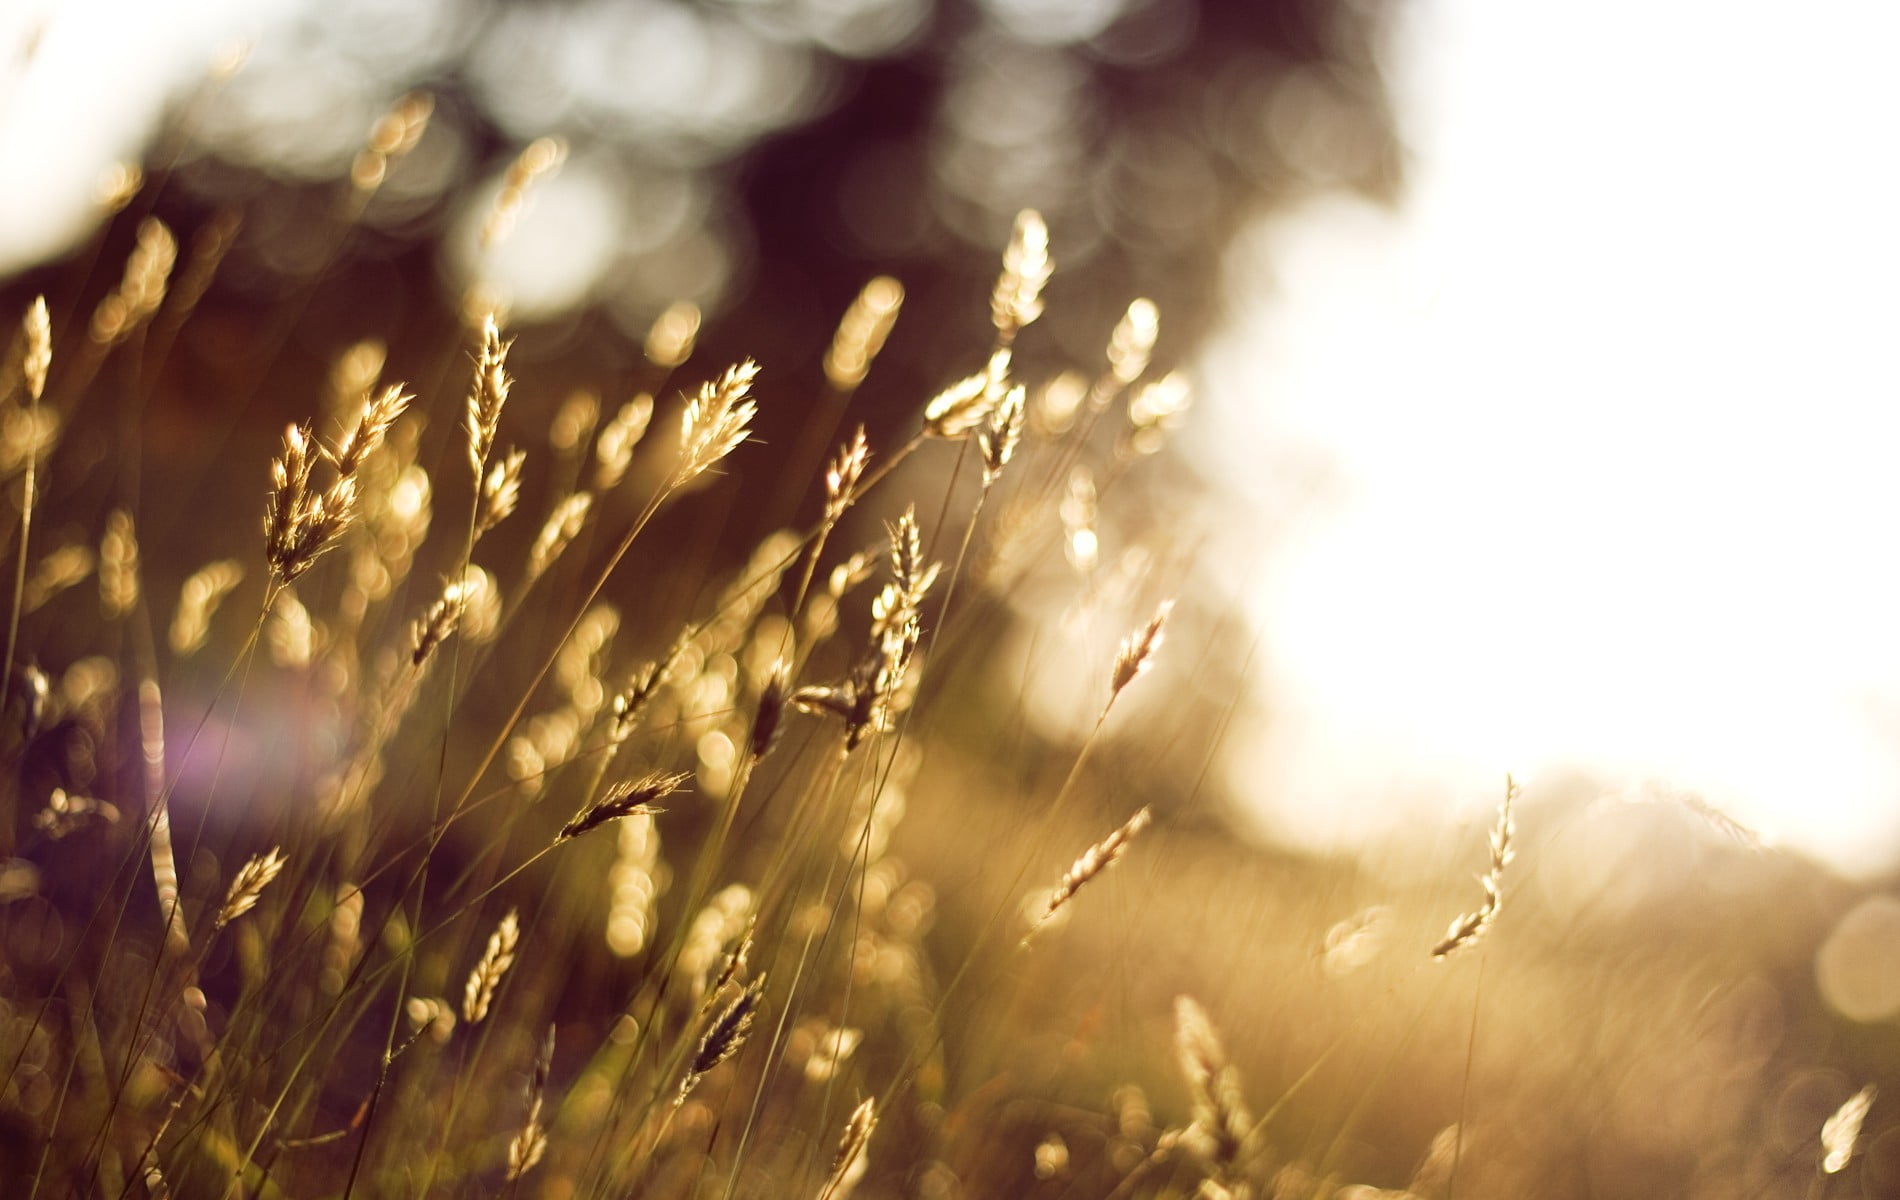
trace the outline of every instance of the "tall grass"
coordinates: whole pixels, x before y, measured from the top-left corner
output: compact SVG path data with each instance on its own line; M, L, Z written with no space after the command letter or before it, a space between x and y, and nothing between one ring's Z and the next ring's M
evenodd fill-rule
M145 217L119 282L88 312L27 306L0 376L0 449L13 560L5 691L8 962L0 978L0 1175L7 1196L815 1196L1437 1196L1502 1190L1469 1164L1497 1143L1470 1140L1482 1011L1474 985L1455 1123L1421 1142L1405 1193L1351 1185L1339 1165L1372 1079L1395 1070L1398 1052L1358 1054L1373 1008L1432 989L1490 953L1515 849L1514 782L1492 829L1481 901L1288 1079L1253 1094L1202 1003L1171 998L1177 1076L1156 1105L1129 1077L1169 1045L1165 1011L1127 1033L1145 1052L1064 1050L1064 1066L1108 1079L1091 1110L952 1082L960 1035L1017 1021L1037 1004L1025 968L1170 822L1170 804L1082 804L1164 645L1178 580L1149 581L1117 655L1069 662L1087 697L1081 735L1013 839L981 847L975 882L893 847L913 797L928 797L927 829L955 824L957 764L1011 722L967 713L946 680L1005 651L999 594L1037 557L1063 557L1098 583L1099 517L1187 409L1186 384L1151 367L1160 313L1133 300L1093 371L1019 378L1015 350L1034 330L1054 268L1051 231L1030 212L1017 221L990 297L990 341L956 347L968 370L912 402L906 433L887 445L843 421L902 310L902 286L874 278L845 313L824 356L824 395L799 395L765 364L697 361L698 312L678 305L656 320L627 401L553 397L513 366L505 311L475 289L444 381L386 379L378 343L337 347L329 377L310 379L274 458L227 465L256 479L260 506L143 545L134 488L90 509L45 479L90 469L72 444L105 367L121 361L135 390L162 365L232 242L231 220L209 222L184 254L165 225ZM1310 1084L1335 1069L1366 1083L1360 1102L1290 1152L1276 1135ZM347 184L354 214L429 116L412 97L380 125ZM745 505L769 533L740 562L724 562L676 512ZM1363 963L1391 917L1382 906L1339 921L1313 956L1341 975ZM498 241L561 147L540 141L525 151L482 236ZM1851 1159L1872 1087L1830 1119L1817 1191ZM773 405L799 405L813 417L792 447L756 445L752 426ZM947 946L932 943L940 886L966 890L967 927ZM184 581L175 599L149 586L154 564ZM772 460L795 475L768 504Z

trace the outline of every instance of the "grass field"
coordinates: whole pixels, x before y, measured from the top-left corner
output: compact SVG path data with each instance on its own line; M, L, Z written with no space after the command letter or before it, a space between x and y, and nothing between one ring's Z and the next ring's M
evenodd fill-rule
M1161 313L1133 296L1094 363L1019 375L1061 243L1033 212L1019 217L989 294L969 295L972 337L941 350L964 366L929 394L860 400L905 297L897 279L868 281L808 378L697 354L698 310L663 311L623 377L559 389L522 367L502 296L452 297L464 319L433 343L322 345L326 368L238 403L200 396L206 345L262 362L298 340L306 292L249 324L208 308L238 214L175 235L129 185L108 236L47 276L56 306L20 294L0 383L8 606L0 925L0 1180L16 1196L1044 1196L1049 1197L1874 1196L1900 1193L1900 1137L1866 1084L1894 1082L1890 972L1876 962L1835 989L1876 999L1866 1021L1845 1021L1816 995L1812 960L1866 895L1686 802L1603 807L1587 778L1499 784L1485 823L1353 860L1299 857L1237 840L1208 773L1244 696L1247 645L1201 595L1162 521L1169 432L1192 411L1184 379L1152 359ZM338 191L355 214L426 109L395 112ZM528 147L485 235L499 240L560 146ZM1070 680L1067 725L1029 718L1030 676ZM794 437L753 436L771 407Z

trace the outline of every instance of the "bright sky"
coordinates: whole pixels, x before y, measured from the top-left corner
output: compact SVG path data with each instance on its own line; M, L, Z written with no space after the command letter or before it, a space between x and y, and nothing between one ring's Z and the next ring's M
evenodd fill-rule
M1319 458L1336 477L1336 492L1299 517L1293 542L1250 549L1267 581L1255 602L1269 666L1270 729L1234 763L1234 779L1279 833L1320 844L1349 842L1420 806L1494 806L1501 776L1592 768L1612 786L1673 781L1849 871L1874 870L1900 856L1900 168L1893 122L1900 113L1900 10L1888 3L1822 3L1796 10L1764 3L1613 0L1583 8L1464 0L1405 4L1390 63L1403 133L1413 152L1408 199L1396 214L1333 200L1255 229L1233 274L1254 289L1203 364L1202 452L1227 457L1234 487L1253 489L1264 464Z

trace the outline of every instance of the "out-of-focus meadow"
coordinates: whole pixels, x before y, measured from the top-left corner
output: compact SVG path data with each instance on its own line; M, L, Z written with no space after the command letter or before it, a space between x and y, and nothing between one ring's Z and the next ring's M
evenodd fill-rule
M1552 100L1577 42L1472 6L1104 0L280 3L164 18L111 4L25 7L0 22L0 319L0 544L7 583L0 884L0 1174L6 1196L1629 1197L1900 1196L1900 931L1886 633L1866 620L1888 583L1832 519L1867 520L1886 493L1788 467L1813 456L1872 474L1858 340L1835 357L1815 428L1742 392L1719 435L1673 392L1738 388L1693 320L1674 337L1634 287L1629 321L1579 329L1600 246L1635 254L1646 234L1580 234L1570 163L1608 164L1675 106L1654 88L1585 116ZM1837 627L1774 577L1795 569L1840 581ZM1525 319L1523 259L1558 263L1547 320ZM1735 82L1685 57L1663 28L1655 80ZM1514 88L1535 115L1514 126L1472 118ZM1760 508L1749 497L1785 482L1829 501ZM1660 374L1612 401L1587 392L1608 374ZM1788 357L1826 349L1777 316ZM1600 578L1648 570L1653 601ZM1632 502L1564 504L1595 483ZM1701 195L1691 155L1668 193Z

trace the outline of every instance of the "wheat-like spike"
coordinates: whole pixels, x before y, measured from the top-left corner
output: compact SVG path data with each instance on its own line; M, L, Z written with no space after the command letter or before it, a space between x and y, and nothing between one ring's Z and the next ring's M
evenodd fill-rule
M1514 834L1513 805L1518 793L1516 781L1507 775L1505 796L1499 808L1497 821L1489 836L1490 862L1488 871L1477 879L1484 894L1478 909L1458 916L1451 924L1445 936L1431 951L1433 960L1442 960L1455 952L1475 944L1491 926L1501 906L1501 884L1504 869L1514 856L1512 845Z
M221 560L207 565L188 578L182 586L179 604L170 629L168 639L173 653L186 658L200 649L208 636L210 621L223 600L244 577L243 566L235 560Z
M1112 332L1107 354L1111 374L1121 387L1130 384L1146 370L1158 335L1159 316L1157 307L1151 300L1140 298L1130 303L1124 315Z
M866 1098L854 1110L847 1121L827 1180L817 1195L817 1200L844 1200L864 1173L866 1148L878 1122L874 1098Z
M468 456L475 484L479 488L483 479L502 411L512 386L512 380L506 370L506 357L511 344L501 340L494 312L484 315L481 331L481 345L475 357L475 373L466 407L465 426L468 444Z
M992 485L1013 456L1022 436L1026 409L1026 390L1021 384L1007 391L992 414L990 420L978 433L979 447L983 461L983 485L985 489Z
M519 928L516 910L510 909L500 922L488 941L484 953L470 974L465 986L462 1013L464 1021L470 1025L477 1024L486 1017L497 989L514 961L519 941Z
M790 681L791 663L780 657L767 673L748 741L748 749L754 760L762 759L771 750L779 734L785 709L790 697Z
M22 611L30 613L37 610L59 594L83 581L94 569L97 557L91 548L82 543L60 547L41 558L25 585L22 596Z
M165 780L166 759L162 693L156 680L148 676L140 681L138 689L138 712L145 792L152 813L148 819L150 860L160 909L165 919L166 948L181 955L189 949L189 936L180 906L179 879L173 846Z
M1148 455L1157 452L1165 442L1167 435L1181 423L1191 403L1192 393L1186 380L1179 372L1172 372L1138 390L1129 402L1127 411L1128 427L1124 435L1126 451L1136 455Z
M827 464L825 472L826 499L824 510L824 522L828 525L834 524L856 499L856 489L868 462L869 450L864 427L859 424L852 439L840 448L836 456Z
M542 137L529 144L510 166L479 235L480 249L487 250L504 240L512 230L532 186L536 181L556 169L565 159L567 151L566 143L559 138Z
M347 419L352 409L359 409L366 404L386 365L387 344L377 339L363 339L353 344L338 354L332 362L326 378L324 413L339 421Z
M733 983L746 968L754 946L757 923L757 912L748 912L742 929L725 954L720 969L705 986L705 995L698 1016L703 1019L729 983Z
M353 160L350 176L353 187L360 192L372 192L382 184L390 164L408 154L424 134L434 106L433 97L424 92L410 92L402 97L372 125L366 144Z
M745 440L750 422L756 411L756 402L748 397L751 386L759 371L758 365L749 359L730 368L717 380L707 382L685 408L682 418L682 445L679 463L673 478L674 486L683 485L718 462Z
M593 497L590 492L572 493L557 504L544 523L531 548L528 563L528 577L531 582L539 578L560 556L580 531L591 509Z
M955 438L978 426L989 414L986 406L988 378L987 372L980 372L959 380L939 392L926 406L924 413L924 431L928 436Z
M519 501L522 472L526 455L525 450L511 449L501 461L492 465L482 480L473 537L478 539L514 512Z
M101 540L98 567L102 607L107 618L119 618L129 613L137 603L140 591L139 546L134 523L130 513L123 508L116 508L108 515L104 534Z
M284 453L272 461L271 470L272 487L265 519L267 558L274 570L284 573L296 545L299 515L305 508L311 472L315 462L312 439L308 430L294 424L286 427Z
M144 179L142 168L133 163L120 162L110 164L101 171L95 182L91 197L101 215L111 215L122 211L137 194L142 187Z
M318 647L318 629L308 610L288 586L279 590L272 606L265 632L272 660L278 667L303 668L309 666Z
M147 217L140 224L134 248L128 258L120 286L100 301L93 314L90 331L93 341L110 348L128 337L157 310L164 299L170 275L176 260L177 244L169 229L155 217Z
M630 464L633 453L649 427L653 410L653 398L643 392L621 407L617 414L600 430L595 447L596 466L594 480L594 492L606 492L619 484Z
M885 343L899 313L904 297L904 289L898 281L888 276L878 276L866 283L842 318L824 360L824 373L832 386L842 392L849 392L860 384Z
M1181 995L1175 1001L1177 1058L1189 1088L1193 1114L1188 1136L1215 1172L1216 1181L1222 1181L1239 1159L1253 1121L1240 1090L1237 1070L1232 1066L1203 1008L1189 996Z
M1824 1123L1821 1133L1823 1151L1822 1170L1824 1174L1836 1174L1845 1169L1854 1153L1864 1121L1877 1094L1876 1085L1868 1084L1842 1104Z
M1152 823L1152 810L1145 805L1122 826L1084 851L1074 862L1048 898L1044 911L1037 923L1038 928L1049 920L1084 886L1117 862L1130 842Z
M698 306L690 302L678 301L668 306L650 326L643 345L643 352L649 361L670 371L681 365L692 353L701 324L702 314Z
M292 425L286 430L284 454L272 462L272 490L265 515L266 559L279 583L292 582L335 542L354 514L358 486L353 474L341 474L324 493L317 493L310 488L310 475L319 452L308 428Z
M340 476L353 476L366 458L380 447L391 427L414 398L400 384L390 384L365 402L359 419L331 457Z
M419 669L440 645L455 633L466 610L471 589L466 577L446 584L441 594L423 617L416 621L412 628L411 665Z
M520 1179L540 1161L547 1147L547 1129L540 1121L555 1042L555 1025L550 1025L541 1047L528 1088L528 1112L522 1128L509 1144L507 1178L510 1182Z
M683 1103L701 1078L735 1054L745 1041L757 1013L766 980L766 975L760 975L728 1003L711 1022L700 1039L675 1101L675 1105Z
M1003 269L994 288L992 299L992 315L999 345L1008 346L1020 330L1035 321L1042 313L1041 293L1053 271L1048 251L1048 230L1040 215L1035 210L1023 210L1016 219L1011 238L1003 258Z
M655 771L636 780L615 785L601 798L583 809L567 822L554 839L556 844L576 838L605 823L636 814L654 814L664 811L653 807L654 802L676 792L692 777L690 773L668 773Z
M597 393L581 389L571 392L558 408L549 428L548 443L557 454L565 457L577 452L596 427L600 413L600 402Z
M914 505L909 505L897 522L887 525L890 548L890 561L893 580L902 595L903 602L912 608L918 605L936 577L935 565L924 566L920 527L916 518Z
M22 372L29 397L35 403L42 397L50 369L52 355L50 319L44 295L36 296L23 318L24 354L22 360Z
M1113 704L1125 688L1147 671L1151 667L1155 654L1164 642L1164 626L1175 602L1171 599L1161 603L1153 617L1144 629L1125 638L1121 645L1112 671L1109 705Z
M280 848L275 847L265 854L252 856L244 863L233 878L213 925L214 932L220 930L232 921L254 908L263 891L278 875L287 861Z

